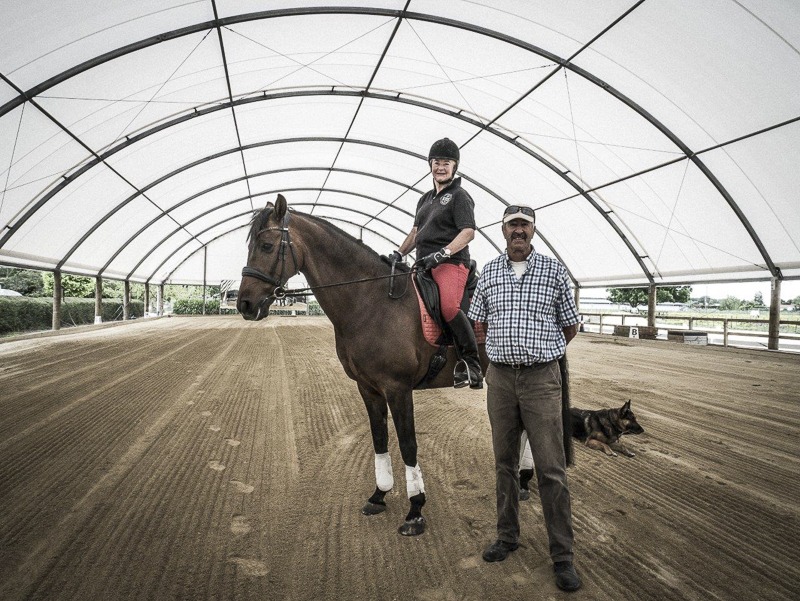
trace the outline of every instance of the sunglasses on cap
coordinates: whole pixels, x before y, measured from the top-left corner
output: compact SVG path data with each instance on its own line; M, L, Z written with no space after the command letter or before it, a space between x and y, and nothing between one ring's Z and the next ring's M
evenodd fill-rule
M519 205L511 205L505 208L503 216L503 223L506 223L514 219L523 219L530 222L535 223L535 212L531 207Z

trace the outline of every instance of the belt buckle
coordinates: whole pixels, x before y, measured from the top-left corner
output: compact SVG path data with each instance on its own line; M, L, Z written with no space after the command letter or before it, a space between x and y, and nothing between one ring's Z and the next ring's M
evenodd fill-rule
M509 364L514 370L520 370L524 365L520 363L513 363Z

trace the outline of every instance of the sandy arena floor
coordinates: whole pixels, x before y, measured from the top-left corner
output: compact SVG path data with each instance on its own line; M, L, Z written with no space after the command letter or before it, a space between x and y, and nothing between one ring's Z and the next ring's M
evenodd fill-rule
M609 458L579 445L570 477L576 535L576 563L585 588L568 596L554 587L538 498L522 504L522 547L502 564L486 564L479 555L494 538L495 510L493 464L484 391L439 390L415 393L420 461L426 481L428 531L419 538L404 538L395 533L408 509L401 461L393 430L390 448L397 476L386 513L367 518L358 511L374 488L373 454L364 405L335 358L332 327L325 318L284 317L251 324L236 317L163 319L0 344L0 599L94 600L400 600L443 601L500 599L735 600L800 598L800 355L721 349L580 333L569 349L574 407L613 407L629 399L646 433L626 440L637 456Z

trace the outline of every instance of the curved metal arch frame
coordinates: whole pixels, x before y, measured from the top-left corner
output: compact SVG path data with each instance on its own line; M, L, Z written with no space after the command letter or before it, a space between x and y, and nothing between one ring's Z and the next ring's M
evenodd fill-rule
M287 168L265 171L247 175L216 184L210 187L195 193L171 206L143 226L117 249L99 271L103 272L125 248L147 229L176 209L210 192L250 179L281 173L299 171L328 171L352 173L383 180L402 187L408 187L404 184L386 177L350 169L321 167L301 167L297 168ZM109 218L113 215L113 210L105 216L74 245L65 255L56 267L58 269L74 254L83 242ZM184 167L169 174L148 185L145 189L149 189L188 168ZM262 194L253 194L230 201L216 207L221 208ZM115 206L115 210L133 200L139 193L128 198L120 205ZM158 244L162 244L166 239L162 239Z
M286 139L270 140L228 149L207 156L182 166L144 186L107 212L93 227L89 229L67 253L57 265L57 270L61 267L86 239L121 208L150 189L187 170L220 157L254 148L285 143L292 143L308 141L319 141L335 143L349 143L369 145L404 154L424 160L424 156L406 149L377 142L356 139L309 137L299 137ZM503 204L508 205L507 201L486 186L470 177L462 174L463 178L472 183L494 197ZM152 133L144 131L139 137L130 139L123 144L108 151L114 153ZM409 190L418 191L412 187L381 176L374 176L396 184ZM156 220L168 215L170 211L184 203L186 199L163 211ZM479 230L492 246L498 247L484 231ZM255 174L241 177L230 181L239 181L259 176ZM50 194L54 195L64 187L67 183L62 181L59 188L53 190ZM41 208L47 201L43 198L35 209ZM372 199L389 207L394 205L376 199ZM75 176L82 175L87 170L84 166ZM557 251L546 242L551 251L558 257ZM34 214L33 208L31 213L22 217L26 220ZM205 191L209 191L218 188L219 184ZM16 229L24 221L20 220L15 226ZM102 271L108 267L110 261L103 266ZM170 235L184 228L178 227ZM102 155L103 161L110 155ZM122 248L113 254L118 255ZM332 170L329 168L319 168L323 170ZM349 194L358 195L357 193L345 192ZM95 165L101 162L95 159ZM166 238L157 244L162 244ZM198 196L194 195L191 199Z
M340 96L363 97L409 104L428 110L435 111L466 122L477 127L483 127L480 122L462 113L413 99L364 91L320 90L304 90L261 95L223 103L186 114L130 137L87 162L60 182L56 187L45 195L8 230L0 240L0 248L11 237L18 228L59 192L89 170L115 154L149 136L189 120L235 106L287 97L324 96ZM521 144L514 138L496 128L484 128L541 163L569 185L601 215L627 247L650 282L654 281L652 274L644 263L643 259L620 227L598 203L577 183L551 162L533 150ZM91 228L87 232L82 241L89 236L118 209L154 186L181 171L228 154L266 145L294 141L327 141L371 144L389 150L403 152L424 161L424 155L382 143L341 138L306 137L302 138L272 140L245 145L223 151L198 159L142 188L118 205ZM463 177L507 205L507 201L479 182L462 174ZM558 256L554 248L548 243L550 250ZM77 249L73 247L68 253L72 253Z
M336 192L353 196L357 196L383 204L388 204L375 198L361 194L357 194L343 190L328 189L313 187L301 187L297 188L274 190L269 190L250 196L250 198L257 196L263 196L280 193L287 193L301 191L321 191ZM139 266L152 255L155 250L166 242L183 228L176 228L165 237L154 245L151 248L131 270L125 278L129 279ZM249 197L242 197L210 209L194 217L183 225L187 225L226 206L241 202ZM358 213L362 212L346 207L335 205L324 205L320 203L316 203L317 206L329 206L349 212ZM187 242L210 229L228 221L228 218L224 218L191 238ZM381 220L385 225L389 225L400 232L405 236L407 234L395 226ZM378 235L378 233L365 226L360 226ZM153 278L153 273L146 279L148 281ZM207 244L197 240L203 247ZM106 269L110 263L110 261L102 268ZM304 206L309 203L298 203L299 205ZM248 213L253 214L252 209Z
M422 13L414 13L403 10L355 7L308 7L256 12L203 22L153 36L111 51L75 66L37 85L0 107L0 117L17 106L70 77L111 60L156 44L206 30L217 29L238 23L282 17L330 14L354 14L423 21L456 28L486 36L524 49L553 61L561 68L568 69L585 78L616 98L648 121L677 146L693 162L723 197L748 233L761 254L771 274L780 278L780 273L753 227L733 198L714 174L680 138L637 103L589 72L546 50L508 35L469 23ZM643 263L641 258L613 220L603 210L590 200L595 207L614 228L629 248L650 282L654 281L653 276ZM574 188L580 189L570 178L566 178ZM0 248L7 239L5 235L0 242ZM581 194L588 199L588 194Z
M308 141L324 141L334 143L355 143L379 147L423 159L422 155L400 148L376 142L351 139L347 140L340 138L301 138L273 140L253 144L242 147L231 148L197 160L181 167L168 174L164 175L129 197L124 201L116 205L92 228L83 236L79 243L73 246L66 257L59 263L58 268L76 251L79 245L95 231L103 223L108 219L121 207L129 203L145 191L186 170L223 156L241 151L241 150L270 145ZM168 215L171 210L200 195L196 194L164 211L153 222ZM407 189L417 191L415 188L409 186L382 176L374 175L377 177L397 184ZM474 182L504 204L509 204L485 186ZM371 197L366 197L388 207L392 207L405 213L410 214L395 207L390 203ZM162 244L170 237L184 228L178 227L167 237L158 242L156 247ZM333 191L354 195L361 195L354 192L335 190ZM480 232L496 249L497 247L485 233ZM219 188L218 184L201 193ZM108 267L110 261L101 268L101 272ZM255 176L249 175L236 180L246 179ZM474 181L467 176L461 176L470 181ZM330 172L331 168L319 168ZM115 256L121 252L121 247L115 254ZM347 206L342 208L347 210ZM551 249L555 254L555 249Z
M292 189L269 190L252 196L264 196L272 194L302 191L324 191L358 196L389 207L389 203L376 198L361 194L356 194L346 190L314 187L301 187ZM352 213L359 214L389 226L404 236L408 234L396 226L372 214L357 210L350 207L317 202L313 203L301 202L292 204L292 206L309 206L313 208L318 206L337 209ZM150 249L131 270L125 278L130 279L133 274L143 262L152 255L155 250L176 234L181 228L176 228L154 245ZM240 197L199 214L183 225L187 225L226 206L241 202L249 197ZM354 224L393 244L396 242L384 236L375 230L363 224ZM206 231L229 220L228 217L213 224L206 229L190 238L180 248ZM490 237L486 237L487 241L500 253L500 250ZM102 271L108 268L113 258L108 261L97 275L102 275ZM155 271L144 280L149 282L155 275ZM395 209L411 217L411 214L395 207ZM157 270L168 260L168 256L156 269ZM203 243L197 240L201 247L210 243ZM329 219L327 216L322 219ZM252 210L248 213L252 214Z
M229 235L239 230L244 229L250 226L250 223L244 225L238 226L216 236L212 239L190 253L185 257L175 266L161 283L167 283L176 270L199 252L206 248L215 241L221 238ZM248 212L237 214L213 225L198 233L198 236L226 222L248 215L252 215L252 210ZM356 227L363 228L363 226L354 222L339 218L330 218L331 221L338 221L343 223L347 223ZM162 262L145 282L149 284L157 271L164 265L169 257ZM371 233L390 242L392 242L374 230L370 230ZM303 206L311 206L310 203L299 203ZM192 241L188 239L180 248ZM322 206L318 204L315 206Z

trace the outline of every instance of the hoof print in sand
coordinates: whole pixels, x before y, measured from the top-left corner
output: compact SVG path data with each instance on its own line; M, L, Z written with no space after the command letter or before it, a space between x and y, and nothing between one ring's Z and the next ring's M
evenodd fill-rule
M243 535L247 534L251 532L252 528L249 523L247 517L242 515L234 515L231 524L230 529L233 534L238 535Z
M231 480L230 482L234 487L237 492L245 494L251 494L254 490L254 486L245 483L237 480Z
M227 467L222 463L218 461L214 460L208 462L208 467L216 471L222 471Z
M231 557L227 561L236 565L238 569L236 573L243 576L258 577L262 577L268 575L269 569L264 562L257 560L238 557Z

